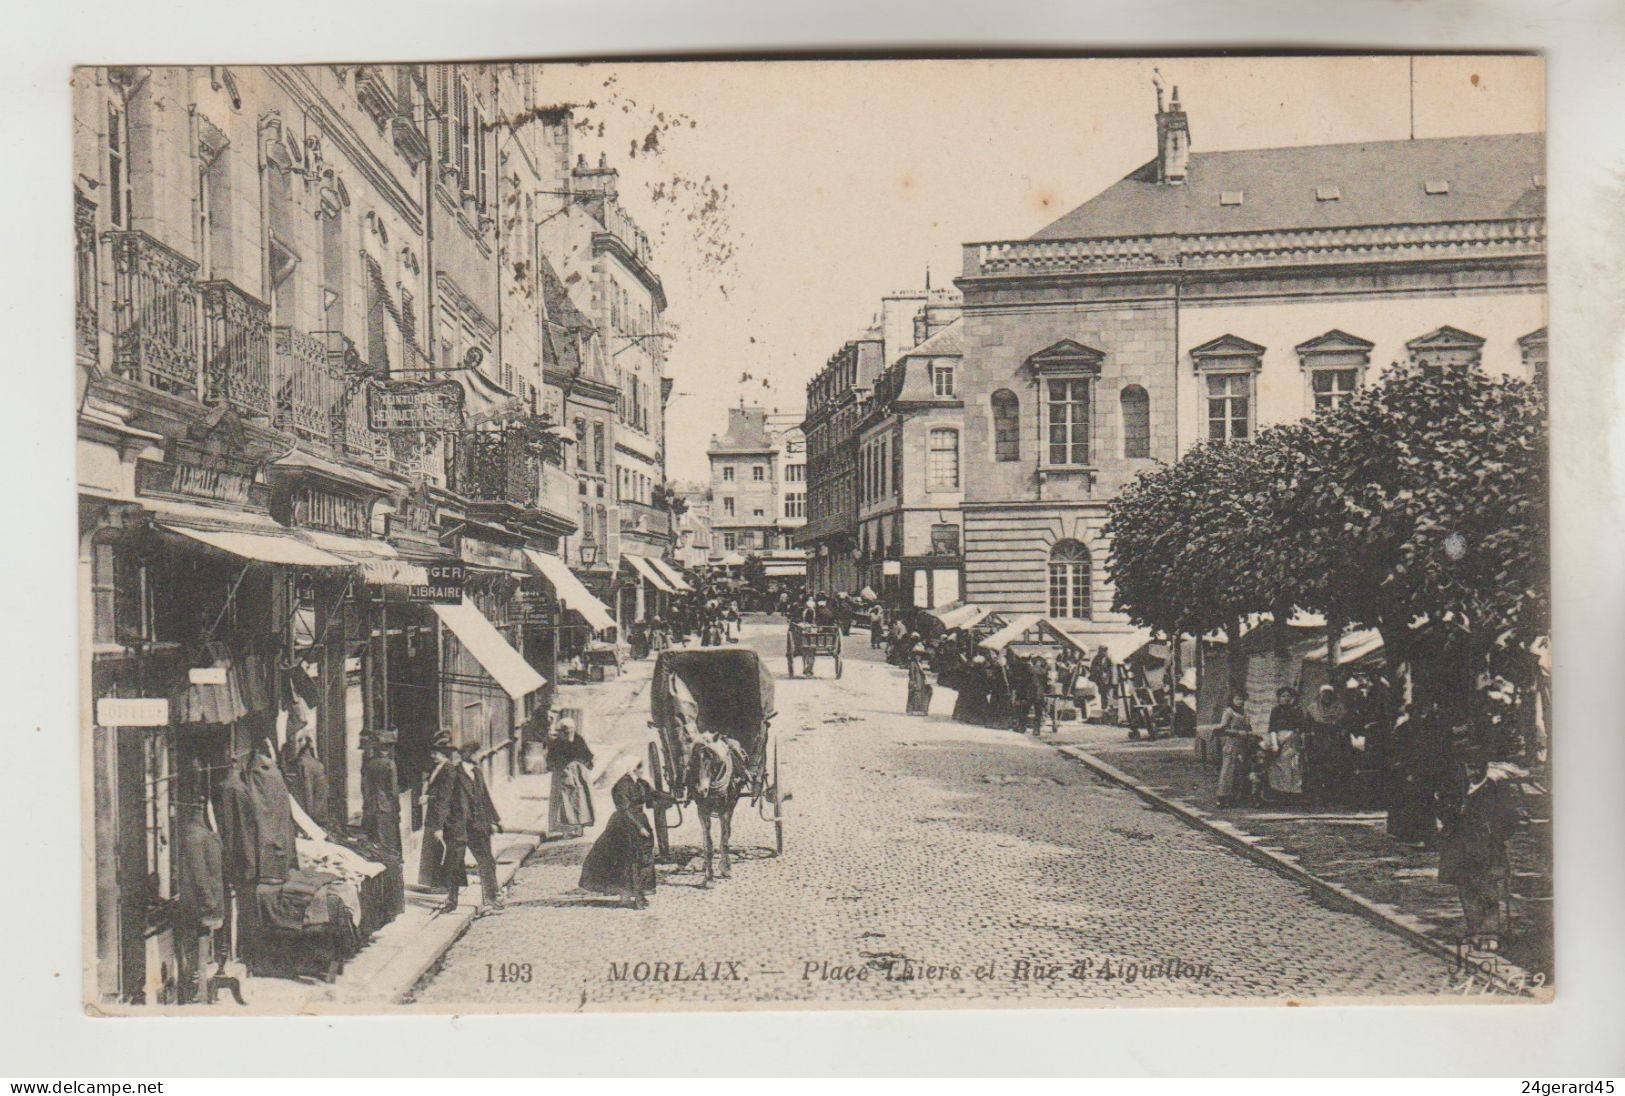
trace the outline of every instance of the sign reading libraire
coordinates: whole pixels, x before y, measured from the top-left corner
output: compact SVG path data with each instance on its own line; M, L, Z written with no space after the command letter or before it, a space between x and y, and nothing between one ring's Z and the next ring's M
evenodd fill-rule
M424 565L429 582L425 585L414 584L407 587L409 599L416 602L436 604L456 604L462 602L466 577L466 566L459 561Z
M461 426L465 393L463 387L455 381L376 381L368 385L367 401L369 429L381 432L412 432L454 429Z

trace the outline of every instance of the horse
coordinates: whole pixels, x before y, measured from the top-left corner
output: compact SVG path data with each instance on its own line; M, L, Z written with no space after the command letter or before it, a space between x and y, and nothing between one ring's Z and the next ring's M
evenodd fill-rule
M715 878L731 878L730 841L732 816L739 800L752 786L745 758L737 745L727 738L706 736L696 740L690 748L686 770L689 793L698 813L703 836L706 876L702 886L708 886ZM714 817L719 821L721 862L719 874L713 871L714 849L711 824Z

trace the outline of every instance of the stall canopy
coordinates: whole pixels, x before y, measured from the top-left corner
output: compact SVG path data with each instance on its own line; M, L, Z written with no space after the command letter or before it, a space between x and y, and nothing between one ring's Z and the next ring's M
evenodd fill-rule
M246 560L295 566L346 567L351 562L318 547L304 536L277 523L268 516L238 511L225 511L203 506L153 501L147 505L158 526L162 529Z
M692 591L692 587L674 567L662 559L649 556L648 561L667 580L673 591L686 592Z
M1368 661L1383 650L1383 643L1380 633L1374 629L1359 629L1346 632L1341 636L1338 653L1339 665L1346 665ZM1324 643L1303 655L1303 661L1308 662L1324 663L1328 661L1328 645Z
M439 618L507 694L517 700L544 686L547 682L508 642L475 605L466 599L456 604L434 604L432 608Z
M652 587L658 591L669 593L677 592L672 586L651 564L649 560L636 554L622 554L622 560L630 564L634 571L638 572Z
M596 631L615 627L614 618L601 601L594 597L560 558L526 548L525 554L532 567L552 585L555 594L565 607L579 614Z
M975 605L966 604L929 611L929 615L936 620L947 630L972 628L988 615L988 611Z
M1152 642L1152 633L1147 629L1136 628L1130 631L1110 633L1091 637L1077 637L1086 644L1104 645L1113 662L1121 664L1137 654Z
M1083 651L1077 640L1067 634L1049 618L1038 614L1024 614L1010 618L1006 625L980 641L979 647L991 650L1002 650L1014 643L1021 644L1065 645Z
M742 566L746 561L744 557L737 553L730 553L719 559L719 564L723 566L733 567Z

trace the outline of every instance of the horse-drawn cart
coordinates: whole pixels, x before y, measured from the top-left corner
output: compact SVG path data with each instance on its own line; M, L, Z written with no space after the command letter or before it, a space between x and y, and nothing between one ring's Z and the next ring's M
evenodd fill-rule
M682 823L682 807L693 803L699 815L705 844L707 879L712 878L711 818L720 821L723 877L729 875L729 840L732 815L739 799L747 798L763 819L774 825L776 852L783 852L783 807L776 744L770 744L769 725L775 713L771 676L754 651L745 648L666 650L658 654L651 689L651 726L657 737L649 746L649 772L657 792L670 803L655 812L654 824L660 854L669 855L669 829ZM675 822L667 818L670 809L678 811Z
M803 675L809 677L813 676L818 655L833 656L835 678L841 678L843 670L842 649L842 632L838 626L791 622L788 627L786 642L787 673L790 678L796 678L796 657L801 657Z

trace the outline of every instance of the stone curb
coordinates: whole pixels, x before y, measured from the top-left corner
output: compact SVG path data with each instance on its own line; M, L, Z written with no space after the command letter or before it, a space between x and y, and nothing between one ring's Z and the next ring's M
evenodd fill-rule
M1338 905L1384 929L1401 936L1454 964L1459 958L1454 948L1432 936L1418 920L1383 904L1376 903L1339 884L1327 880L1303 868L1294 857L1263 846L1262 840L1223 820L1213 818L1177 800L1164 797L1140 781L1105 762L1082 747L1056 743L1053 748L1079 762L1101 776L1129 790L1159 810L1175 815L1187 824L1210 833L1250 859L1316 891ZM1527 971L1500 959L1501 973L1480 972L1505 993L1532 998Z

